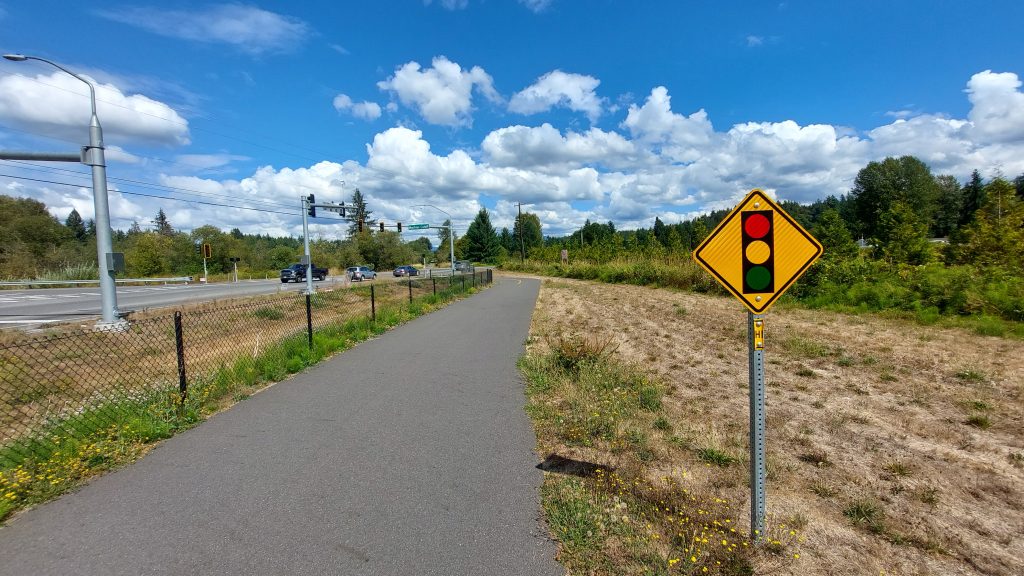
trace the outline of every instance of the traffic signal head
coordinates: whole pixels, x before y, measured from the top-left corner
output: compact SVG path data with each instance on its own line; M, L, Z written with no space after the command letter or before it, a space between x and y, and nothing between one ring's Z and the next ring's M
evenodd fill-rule
M196 244L195 245L195 250L196 254L202 255L203 253L202 244L198 243Z
M306 197L307 203L307 210L308 216L312 217L316 217L315 198L315 194L311 194Z
M762 210L760 211L746 211L741 213L742 239L742 250L743 294L773 293L775 289L774 250L774 210Z
M400 234L402 231L402 224L403 223L399 222L397 224L397 230Z
M205 242L202 246L203 252L203 257L208 259L212 257L212 248L210 244L206 243Z
M346 212L345 203L341 201L340 206L340 214L342 218L346 217Z
M380 232L384 232L385 228L385 225L383 221L382 220L379 224L379 228Z

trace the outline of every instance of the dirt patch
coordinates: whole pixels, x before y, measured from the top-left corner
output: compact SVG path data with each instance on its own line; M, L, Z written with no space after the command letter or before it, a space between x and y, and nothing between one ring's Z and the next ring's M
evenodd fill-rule
M773 526L798 527L803 536L801 557L791 569L798 574L962 574L1015 575L1024 573L1024 358L1020 341L980 336L958 329L933 328L875 316L853 316L775 306L766 316L768 443L768 513ZM743 509L748 505L746 313L734 299L623 285L610 285L562 279L544 279L531 330L531 349L544 348L546 339L574 334L613 339L616 357L660 378L670 391L664 401L671 429L652 437L658 458L649 464L649 477L681 476L697 490L720 495ZM710 449L735 459L734 465L717 466L700 459ZM615 454L581 454L583 459L614 466Z

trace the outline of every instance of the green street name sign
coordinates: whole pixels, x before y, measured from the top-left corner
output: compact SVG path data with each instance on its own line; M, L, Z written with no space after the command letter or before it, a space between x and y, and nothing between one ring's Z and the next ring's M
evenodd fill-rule
M419 223L415 224L408 225L408 229L413 230L421 229L425 229L429 228L429 224L423 223Z

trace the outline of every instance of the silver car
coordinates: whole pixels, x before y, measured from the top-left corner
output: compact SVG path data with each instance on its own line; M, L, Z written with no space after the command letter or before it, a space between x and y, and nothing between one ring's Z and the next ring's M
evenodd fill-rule
M355 266L346 268L346 273L352 281L361 281L367 279L374 280L376 277L376 272L373 270L365 266Z

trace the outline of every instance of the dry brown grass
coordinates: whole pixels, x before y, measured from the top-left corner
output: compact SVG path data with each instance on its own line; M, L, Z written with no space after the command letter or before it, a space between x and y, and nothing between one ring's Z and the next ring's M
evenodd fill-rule
M776 306L766 317L768 441L768 513L776 521L804 524L801 559L788 569L797 574L957 574L1024 575L1024 356L1020 342L868 316L851 316ZM556 338L577 334L608 340L618 359L639 364L662 380L671 391L663 399L672 433L649 434L652 448L659 457L647 466L651 480L684 468L693 489L716 494L735 502L747 502L747 366L745 310L733 299L630 286L545 279L534 316L530 343L535 352ZM709 448L737 459L739 463L719 468L700 460L700 450ZM567 456L614 466L615 455L581 451Z

